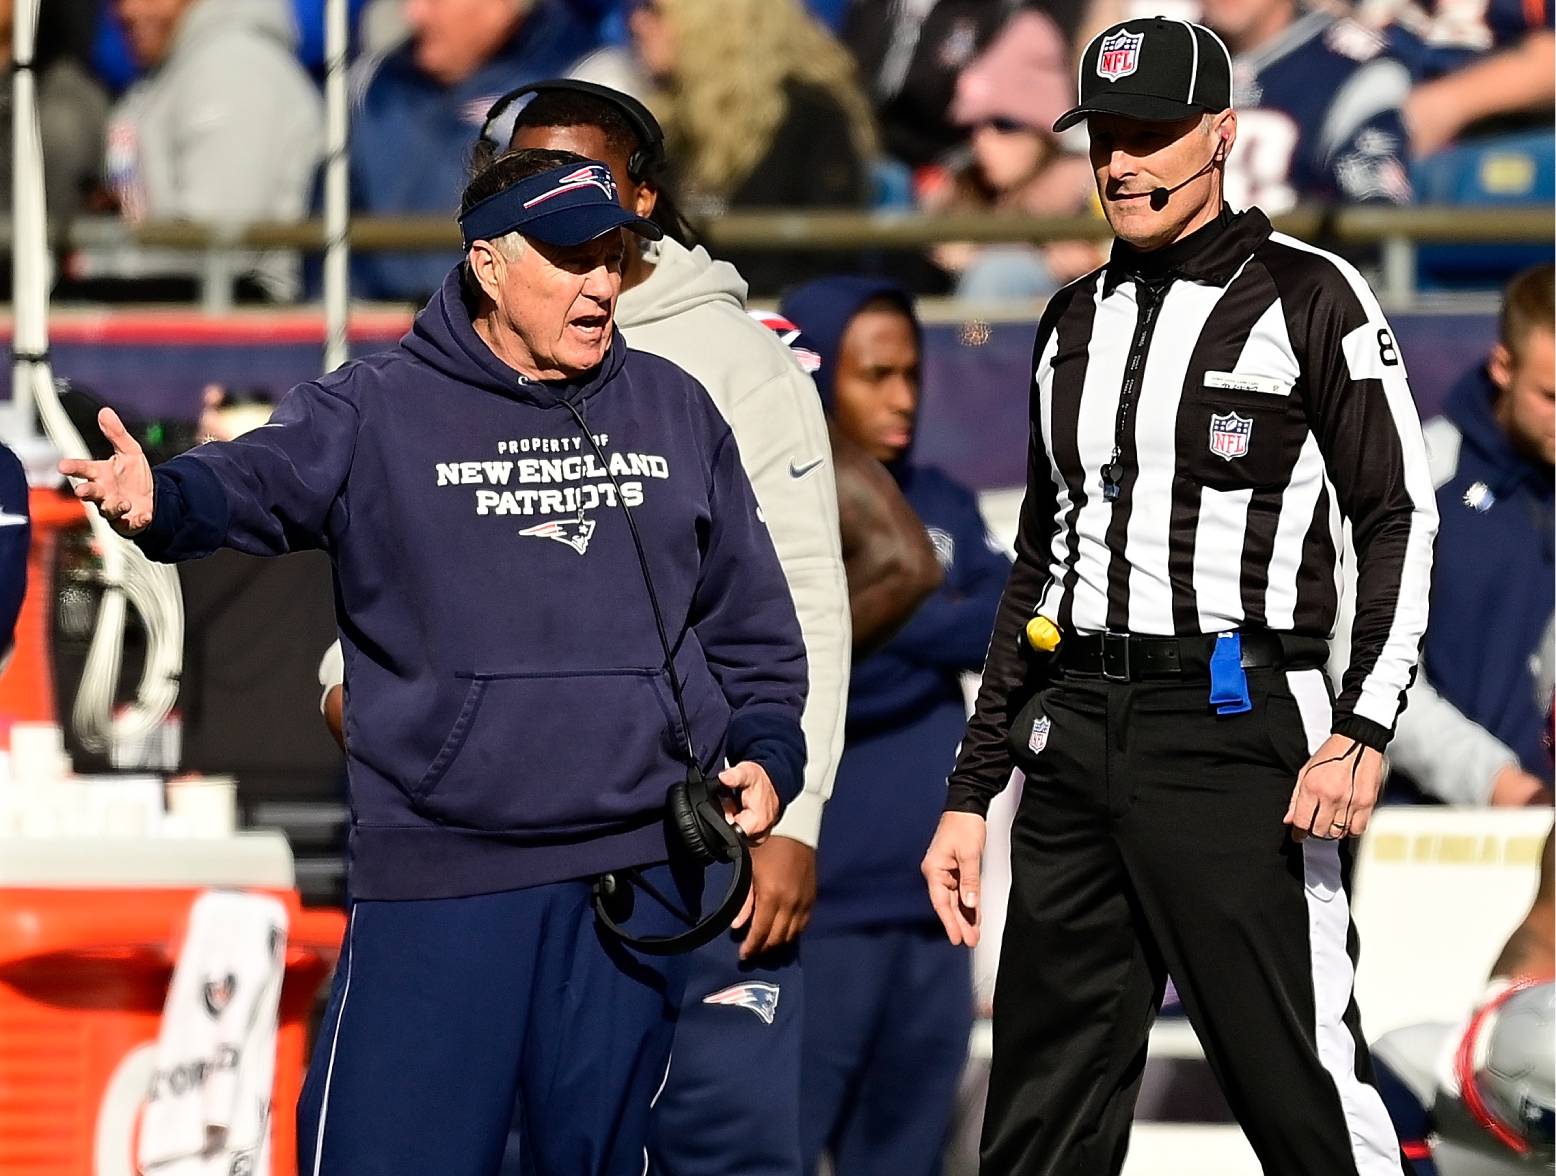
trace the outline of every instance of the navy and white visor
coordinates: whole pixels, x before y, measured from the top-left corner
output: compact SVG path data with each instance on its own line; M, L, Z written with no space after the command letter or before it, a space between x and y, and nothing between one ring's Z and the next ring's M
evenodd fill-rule
M603 162L590 161L578 164L567 164L530 176L477 203L458 219L466 252L476 240L491 240L516 231L529 238L560 247L582 245L618 228L627 228L650 239L659 239L663 233L657 225L622 208L611 172Z

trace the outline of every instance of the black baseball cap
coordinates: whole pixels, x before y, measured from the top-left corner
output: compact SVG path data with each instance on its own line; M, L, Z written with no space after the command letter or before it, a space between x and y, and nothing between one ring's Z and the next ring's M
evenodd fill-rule
M1147 121L1172 121L1205 111L1219 111L1231 107L1231 59L1225 44L1209 29L1196 23L1159 17L1122 21L1097 34L1082 54L1078 74L1079 103L1053 123L1054 132L1063 131L1092 114L1111 114Z

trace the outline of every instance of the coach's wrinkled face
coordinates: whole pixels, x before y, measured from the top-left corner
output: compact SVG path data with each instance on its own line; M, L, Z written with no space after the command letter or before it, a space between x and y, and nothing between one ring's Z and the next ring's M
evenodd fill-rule
M1218 114L1195 115L1179 120L1160 122L1100 114L1089 115L1090 155L1102 208L1115 234L1127 243L1147 250L1176 240L1189 221L1213 202L1220 203L1221 167L1212 163L1231 149L1236 133L1236 115L1229 109ZM1151 197L1156 188L1175 189L1165 201Z
M540 379L574 378L601 364L610 344L615 304L620 292L623 255L623 231L618 229L578 246L556 246L511 234L497 242L477 241L471 247L469 257L472 273L497 310L493 327L514 342L528 374Z

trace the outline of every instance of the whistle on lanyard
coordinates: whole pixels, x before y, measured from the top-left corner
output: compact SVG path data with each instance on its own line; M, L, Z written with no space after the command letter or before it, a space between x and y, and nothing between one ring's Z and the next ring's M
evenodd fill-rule
M1252 709L1246 675L1242 663L1241 636L1236 631L1217 634L1216 642L1209 662L1210 680L1209 702L1219 716L1245 713Z

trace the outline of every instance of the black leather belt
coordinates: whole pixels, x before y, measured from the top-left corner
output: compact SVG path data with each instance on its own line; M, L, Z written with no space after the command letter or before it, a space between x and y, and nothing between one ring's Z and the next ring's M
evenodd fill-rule
M1185 637L1158 637L1111 632L1067 635L1058 650L1058 665L1067 673L1098 676L1110 681L1124 682L1168 678L1209 677L1209 661L1217 639L1214 634ZM1241 664L1245 669L1278 667L1309 668L1324 666L1328 657L1328 643L1321 639L1257 629L1241 631Z

